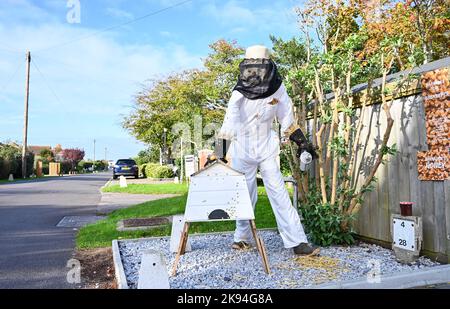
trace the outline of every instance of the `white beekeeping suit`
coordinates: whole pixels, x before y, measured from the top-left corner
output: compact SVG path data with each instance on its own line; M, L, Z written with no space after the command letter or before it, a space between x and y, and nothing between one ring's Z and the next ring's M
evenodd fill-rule
M284 243L285 248L291 248L308 243L297 210L293 207L277 162L280 142L277 134L272 128L276 116L281 126L281 131L288 137L294 126L294 120L292 102L287 93L285 87L279 79L277 90L272 94L262 98L250 99L238 90L234 90L229 101L226 113L219 137L232 141L228 154L231 158L231 164L233 168L244 173L246 178L251 199L254 207L257 201L257 190L256 173L259 168L275 216L279 231ZM252 237L249 221L238 221L234 237L235 242L249 241ZM247 50L246 58L248 58L249 50Z

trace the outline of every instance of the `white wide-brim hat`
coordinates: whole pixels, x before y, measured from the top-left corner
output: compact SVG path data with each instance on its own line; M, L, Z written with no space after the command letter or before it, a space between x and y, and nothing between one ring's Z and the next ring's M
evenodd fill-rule
M264 46L260 45L255 45L247 48L245 56L245 59L270 59L270 52L268 48Z

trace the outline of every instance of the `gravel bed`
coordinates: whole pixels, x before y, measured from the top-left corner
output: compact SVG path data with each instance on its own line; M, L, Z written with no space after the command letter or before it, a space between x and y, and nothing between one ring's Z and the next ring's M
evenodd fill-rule
M423 257L411 265L405 265L396 261L392 251L379 246L362 243L354 246L337 246L322 248L319 258L301 258L297 260L291 249L284 249L280 235L275 231L260 231L259 234L264 240L272 273L268 276L264 272L260 256L255 248L244 251L235 251L230 248L233 238L232 233L227 233L211 235L198 235L190 236L192 251L185 254L180 260L177 276L169 278L172 289L203 289L207 288L250 289L298 288L336 281L342 281L368 277L368 272L374 269L373 262L380 266L381 274L390 274L410 270L426 269L440 264ZM167 267L169 272L173 264L176 255L168 250L170 241L167 237L155 239L145 239L137 241L120 241L119 246L126 276L130 288L136 288L142 252L149 249L159 250L164 254L168 263Z

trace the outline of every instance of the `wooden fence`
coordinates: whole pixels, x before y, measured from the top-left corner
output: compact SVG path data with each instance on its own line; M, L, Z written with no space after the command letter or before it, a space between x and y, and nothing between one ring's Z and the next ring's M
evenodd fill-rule
M425 113L420 83L416 82L406 93L407 95L396 98L393 102L391 111L394 124L388 146L396 143L398 151L396 155L388 157L386 164L380 166L376 174L377 182L374 190L364 196L364 201L354 226L357 233L363 238L383 245L390 246L392 239L390 228L390 214L400 214L399 201L410 201L414 203L413 210L413 215L423 217L423 253L443 262L448 262L450 257L450 180L440 181L422 181L418 179L417 156L417 151L428 151ZM366 145L358 150L357 157L357 162L362 162L357 181L360 185L374 163L376 155L375 149L381 142L386 125L385 115L381 108L380 102L365 107L365 117L364 126L361 133L361 144ZM415 70L417 74L445 67L450 67L450 57L434 63L430 63ZM357 109L358 117L362 109Z

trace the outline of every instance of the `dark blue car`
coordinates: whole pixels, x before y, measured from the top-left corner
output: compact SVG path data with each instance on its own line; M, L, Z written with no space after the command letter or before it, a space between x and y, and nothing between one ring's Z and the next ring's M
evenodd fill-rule
M136 179L139 178L139 174L138 167L135 161L131 159L119 159L114 166L113 171L113 179L117 179L120 176L132 176L136 178Z

